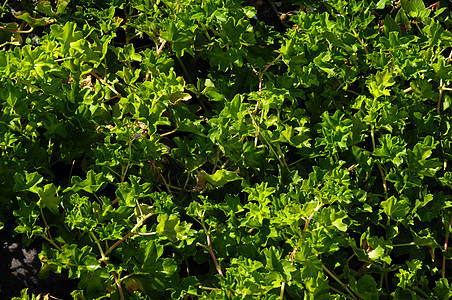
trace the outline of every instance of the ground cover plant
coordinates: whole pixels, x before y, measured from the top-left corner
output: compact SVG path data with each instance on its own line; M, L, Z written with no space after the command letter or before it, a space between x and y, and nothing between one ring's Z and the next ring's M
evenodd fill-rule
M15 9L6 0L1 7L0 44L0 224L5 234L22 238L24 244L42 243L40 278L61 272L78 285L65 296L77 299L450 299L452 264L448 246L452 215L451 127L452 25L447 1L335 0L322 1L156 0L25 1ZM37 299L47 292L23 290L15 299Z

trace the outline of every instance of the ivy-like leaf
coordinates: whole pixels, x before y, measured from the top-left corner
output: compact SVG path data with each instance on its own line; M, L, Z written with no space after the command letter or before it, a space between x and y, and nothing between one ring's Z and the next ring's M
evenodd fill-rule
M54 184L47 184L42 188L38 188L37 192L40 199L37 203L40 208L48 208L52 213L56 215L59 211L58 207L61 201L61 197L55 196L57 192L57 189Z
M381 206L388 217L394 220L398 220L402 219L406 217L410 209L408 201L405 199L398 199L393 196L391 196L386 200L382 202L381 201Z
M202 173L206 178L207 182L209 182L214 188L220 187L230 182L243 179L237 174L237 172L230 171L222 169L219 169L212 175L205 173L207 172L202 172Z
M29 173L25 171L23 175L19 173L14 174L14 179L15 181L13 189L14 192L23 191L30 191L34 193L38 193L39 187L37 185L43 181L43 176L36 172L32 173Z
M175 216L169 216L166 214L159 214L157 219L158 223L156 230L157 234L163 237L167 237L170 241L174 242L178 239L178 235L181 231L183 229L179 226L180 222L179 218Z

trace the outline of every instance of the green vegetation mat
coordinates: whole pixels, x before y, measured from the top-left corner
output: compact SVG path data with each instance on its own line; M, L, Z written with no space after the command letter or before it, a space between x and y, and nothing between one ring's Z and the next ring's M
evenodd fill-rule
M0 220L3 234L20 236L25 244L42 244L40 278L63 272L79 286L66 295L75 299L452 299L452 253L448 248L452 214L451 121L452 43L450 1L392 0L241 1L237 0L92 0L22 1L3 1L0 5L0 157ZM51 299L47 291L24 291L15 299Z

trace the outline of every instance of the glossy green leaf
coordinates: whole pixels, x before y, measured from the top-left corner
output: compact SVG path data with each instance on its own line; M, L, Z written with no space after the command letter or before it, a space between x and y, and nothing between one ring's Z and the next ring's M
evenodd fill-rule
M218 170L212 175L202 172L208 182L215 188L220 187L230 182L243 179L235 172L222 169Z
M393 195L386 200L382 202L381 201L381 206L386 215L390 218L396 220L401 219L406 217L409 211L409 204L407 200L405 199L396 199Z
M57 192L57 188L52 184L47 184L42 188L38 188L37 191L38 195L40 199L37 203L37 205L41 208L47 208L54 214L58 214L59 210L58 207L61 201L60 196L59 198L56 194Z
M169 216L166 214L160 214L158 217L157 234L161 235L160 236L168 238L169 240L174 242L176 241L178 237L178 233L181 231L181 227L179 226L180 222L179 218L178 218L174 216Z
M36 172L32 173L25 172L24 174L16 173L14 176L15 183L13 189L15 192L22 191L28 191L28 190L34 193L38 193L39 187L37 185L43 181L43 176Z

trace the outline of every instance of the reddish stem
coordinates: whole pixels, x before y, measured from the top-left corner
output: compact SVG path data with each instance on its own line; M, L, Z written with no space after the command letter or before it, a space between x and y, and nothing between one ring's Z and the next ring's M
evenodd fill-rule
M98 80L99 80L100 83L106 86L114 93L119 97L121 97L121 94L118 92L110 85L103 80L93 71L91 71L90 74L94 76Z
M303 229L303 232L307 230L308 224L309 226L310 221L314 215L316 211L312 212L312 213L307 220Z
M208 250L212 258L216 268L219 274L224 277L224 275L220 266L213 251L211 243L210 235L208 234L206 234L207 238L207 246L203 244L199 243L196 243L199 245L203 247Z
M125 235L119 240L112 245L105 253L105 257L106 256L114 250L118 245L124 241L129 237L134 234L133 230L134 231L141 226L146 219L153 215L153 213L150 213L145 216L134 226L130 232Z
M274 64L282 55L281 54L276 58L263 69L259 74L259 94L261 94L262 88L262 82L264 73L268 70L268 68Z
M440 4L438 0L437 2L436 2L432 4L425 9L428 9L439 8L440 6Z
M160 52L161 52L167 41L165 39L157 50L156 55L157 56L158 56Z
M118 292L119 290L121 300L125 300L122 288L118 278L115 272L114 271L110 272L113 274L115 281L116 284L118 288Z

